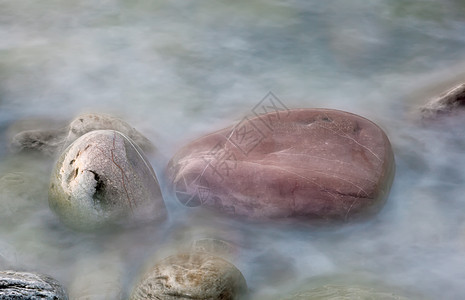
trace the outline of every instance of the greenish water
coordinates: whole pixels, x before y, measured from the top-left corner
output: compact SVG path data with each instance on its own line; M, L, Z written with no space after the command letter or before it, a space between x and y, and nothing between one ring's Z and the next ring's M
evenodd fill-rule
M72 295L95 295L95 299L105 299L101 291L119 287L110 298L126 298L141 269L150 259L169 255L188 245L199 235L221 237L237 245L237 252L232 260L245 276L254 299L284 298L308 283L362 285L421 299L461 299L465 292L465 221L464 212L465 148L462 124L453 124L455 130L423 128L413 121L416 107L448 86L465 79L465 3L459 0L385 1L340 0L336 1L175 1L55 1L0 1L0 266L48 273L61 281ZM202 134L231 124L250 114L253 108L271 90L289 107L324 107L345 110L370 118L386 130L395 150L398 171L387 204L378 216L362 224L352 224L338 228L313 228L264 224L243 224L182 207L164 184L163 171L168 160L181 145ZM120 116L152 140L161 152L149 157L161 181L171 219L163 225L104 235L75 233L63 227L48 208L47 191L53 160L30 154L12 154L8 148L8 140L26 120L33 129L51 122L66 122L82 112L103 112Z

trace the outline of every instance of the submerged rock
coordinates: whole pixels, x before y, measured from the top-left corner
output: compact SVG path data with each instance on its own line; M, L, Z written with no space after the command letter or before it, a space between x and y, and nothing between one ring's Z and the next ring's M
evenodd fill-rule
M68 298L64 290L56 280L46 275L30 273L10 271L0 271L0 299L16 300L33 299L67 300Z
M457 114L465 115L465 83L463 83L457 86L456 86L437 97L432 99L425 105L421 107L421 111L423 119L435 119L441 116Z
M88 133L79 138L65 150L58 160L52 174L49 195L49 204L53 211L69 226L78 229L86 230L114 223L128 223L158 220L165 218L166 212L158 182L155 174L150 164L139 147L123 134L112 130L101 130Z
M124 134L134 141L140 148L147 152L151 152L156 149L151 142L144 136L124 121L109 115L103 114L89 113L91 114L83 114L74 119L67 127L55 129L38 129L21 131L13 137L10 146L14 151L31 150L40 152L49 155L54 155L63 150L81 136L89 132L97 130L115 130Z
M70 123L67 136L65 142L65 148L82 135L95 130L114 130L122 133L128 137L144 151L149 152L153 151L155 148L151 142L134 128L124 121L109 115L92 113L94 114L84 114L79 116Z
M179 201L189 207L204 206L233 215L244 216L254 219L301 217L308 219L327 219L346 220L356 215L365 215L378 211L384 203L389 191L395 171L395 164L391 145L383 130L369 120L347 112L327 109L297 109L295 110L274 112L251 119L245 119L235 126L223 129L195 140L184 147L169 162L167 170L168 177Z
M213 238L200 238L202 239L197 239L193 241L191 246L193 251L198 252L202 252L209 253L225 258L233 257L237 251L237 247L231 243L221 239Z
M111 250L102 252L100 255L91 256L87 255L77 263L72 282L68 289L70 298L74 300L106 299L111 300L115 300L124 299L123 294L123 276L124 264L119 254Z
M168 257L160 262L148 272L144 276L133 292L130 300L147 300L151 299L164 300L189 299L195 299L214 300L218 299L227 300L237 299L247 291L247 286L244 278L240 271L233 265L225 260L207 253L197 252L189 254L180 254Z
M285 300L306 300L310 299L315 300L330 300L334 299L343 300L350 300L354 299L365 300L407 300L409 299L397 295L393 293L383 292L378 291L370 289L363 288L355 286L346 286L329 285L325 286L298 293L292 296L285 298Z

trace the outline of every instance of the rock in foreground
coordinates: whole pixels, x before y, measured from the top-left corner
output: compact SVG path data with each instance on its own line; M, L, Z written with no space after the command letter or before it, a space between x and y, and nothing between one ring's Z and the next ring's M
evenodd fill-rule
M169 257L163 260L152 269L144 275L141 281L136 287L131 297L131 300L149 300L151 299L162 300L195 299L214 300L219 299L226 300L239 299L240 296L246 292L247 288L244 278L239 270L227 261L207 253L198 252L190 254L181 254Z
M384 132L375 123L356 115L341 111L325 109L296 109L296 110L273 112L250 119L245 119L235 126L218 131L191 142L177 153L168 165L167 174L179 201L189 207L203 206L235 215L258 219L301 217L308 219L321 219L346 220L357 215L365 215L377 212L384 203L392 182L395 168L394 157L390 143Z
M140 149L128 138L119 132L110 130L99 130L85 134L68 147L57 161L52 175L49 196L49 202L50 206L64 222L71 227L83 230L91 229L112 223L124 223L129 220L138 222L163 219L166 214L165 207L155 173Z
M64 300L68 298L64 290L57 281L50 277L45 275L39 274L10 271L0 271L0 299L16 300L33 299Z

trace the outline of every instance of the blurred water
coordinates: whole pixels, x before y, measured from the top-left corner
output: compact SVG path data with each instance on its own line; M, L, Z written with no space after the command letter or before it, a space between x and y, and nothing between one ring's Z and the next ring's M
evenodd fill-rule
M465 293L465 219L462 209L465 205L465 144L460 122L449 127L424 128L415 122L411 111L447 86L465 79L465 3L460 0L326 1L304 0L168 2L143 0L69 1L0 1L0 266L48 273L61 281L74 296L88 284L82 274L101 272L84 293L98 293L99 288L121 283L121 290L108 297L126 297L142 268L150 258L168 255L187 245L198 235L217 235L237 245L234 262L244 274L255 299L266 299L288 295L304 285L362 284L431 299L461 299ZM353 224L337 228L316 228L238 223L183 208L165 187L162 170L176 150L190 139L234 123L246 115L269 91L273 91L288 107L325 107L346 110L369 118L385 129L395 149L398 172L387 204L378 216L362 224ZM38 120L64 122L83 112L104 112L120 116L152 140L161 151L150 158L163 186L171 220L157 228L143 228L130 232L104 235L80 234L64 228L48 209L47 188L53 160L30 154L11 154L6 146L19 121Z

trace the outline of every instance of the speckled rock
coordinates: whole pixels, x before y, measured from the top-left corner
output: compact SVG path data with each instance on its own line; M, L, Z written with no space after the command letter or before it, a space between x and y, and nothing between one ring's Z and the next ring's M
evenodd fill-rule
M166 215L165 207L156 176L150 164L139 147L123 134L112 130L101 130L88 133L79 138L65 150L58 160L52 174L49 195L49 203L52 210L69 226L77 229L86 230L114 223L123 223L128 224L163 219Z
M364 288L355 286L346 286L328 285L321 287L317 288L306 291L300 292L292 296L285 298L285 300L306 300L310 299L315 300L351 300L355 299L364 300L408 300L408 299L390 292L382 292L371 289Z
M145 274L139 284L136 286L130 299L133 300L146 300L153 299L162 300L195 299L214 300L219 299L226 300L235 299L239 299L247 290L246 282L240 271L230 263L223 259L207 253L197 252L187 254L182 254L171 256L163 260Z
M65 147L69 145L82 135L95 130L114 130L122 133L128 137L144 151L147 152L152 152L155 148L151 142L134 128L124 121L109 115L91 113L93 114L84 114L79 116L70 123L67 136L65 142Z
M450 89L444 93L437 97L432 99L425 105L420 109L424 120L433 119L437 119L438 117L450 115L457 114L465 115L465 83L463 83Z
M374 123L357 115L341 111L325 109L298 109L270 113L250 119L246 118L235 126L223 129L195 140L184 147L172 158L167 167L168 178L179 201L188 207L202 206L233 215L247 217L252 219L299 218L318 220L347 220L355 216L368 215L377 212L384 203L389 191L395 171L394 157L390 143L385 133Z
M68 298L64 290L56 280L46 275L30 273L10 271L0 271L0 299L17 300L37 299L64 300Z
M66 148L78 138L86 133L97 130L115 130L120 132L127 136L137 144L142 149L146 152L152 152L156 149L151 142L144 136L124 121L109 115L103 114L89 113L91 114L83 114L74 119L69 125L63 128L50 128L50 125L44 126L49 128L41 129L25 130L14 135L11 141L10 148L14 151L31 150L40 152L49 155L55 155Z

